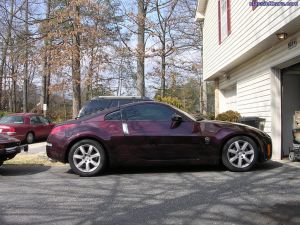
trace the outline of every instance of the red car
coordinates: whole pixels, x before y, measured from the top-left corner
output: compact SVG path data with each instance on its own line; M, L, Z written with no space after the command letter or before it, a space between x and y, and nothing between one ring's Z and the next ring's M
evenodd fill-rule
M21 145L21 144L20 140L17 139L9 136L0 134L0 166L2 165L4 161L14 158L16 155L22 151L28 152L28 145Z
M0 118L0 134L6 134L10 136L14 137L24 142L24 141L30 144L39 139L46 139L50 133L55 124L54 124L49 120L43 116L38 114L32 113L16 113L18 114L13 114Z

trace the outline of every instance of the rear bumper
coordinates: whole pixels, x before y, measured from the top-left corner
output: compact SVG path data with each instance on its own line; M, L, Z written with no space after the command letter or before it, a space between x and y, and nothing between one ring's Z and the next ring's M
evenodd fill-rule
M22 151L27 152L28 150L28 145L26 144L24 145L23 145L11 147L0 149L0 155L1 157L9 155L16 154L20 153Z

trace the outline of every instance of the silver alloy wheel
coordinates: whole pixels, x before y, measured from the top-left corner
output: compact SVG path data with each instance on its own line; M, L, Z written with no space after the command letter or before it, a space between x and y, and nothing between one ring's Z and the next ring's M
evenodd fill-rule
M248 166L253 162L254 158L254 154L255 154L253 146L248 142L244 140L240 140L233 142L229 147L227 153L227 157L230 164L237 168L244 168Z
M82 172L92 172L98 168L100 164L101 160L101 158L100 151L94 146L89 144L85 144L80 146L75 150L75 151L73 155L73 161L76 168Z

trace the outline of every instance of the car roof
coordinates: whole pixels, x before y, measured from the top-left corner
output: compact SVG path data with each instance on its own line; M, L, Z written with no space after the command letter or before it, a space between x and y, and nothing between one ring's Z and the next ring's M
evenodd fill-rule
M41 114L33 113L14 113L12 114L7 115L9 116L43 116Z
M142 99L149 100L151 99L147 97L137 96L98 96L91 99L92 100L107 99L113 99L111 100L116 99Z

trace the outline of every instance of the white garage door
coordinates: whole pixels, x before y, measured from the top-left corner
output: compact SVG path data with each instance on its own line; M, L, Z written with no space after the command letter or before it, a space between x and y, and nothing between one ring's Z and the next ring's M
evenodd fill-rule
M220 110L224 112L225 111L232 110L236 111L237 107L237 92L236 85L229 87L223 90L222 91L223 97L221 105L223 105L222 109Z

